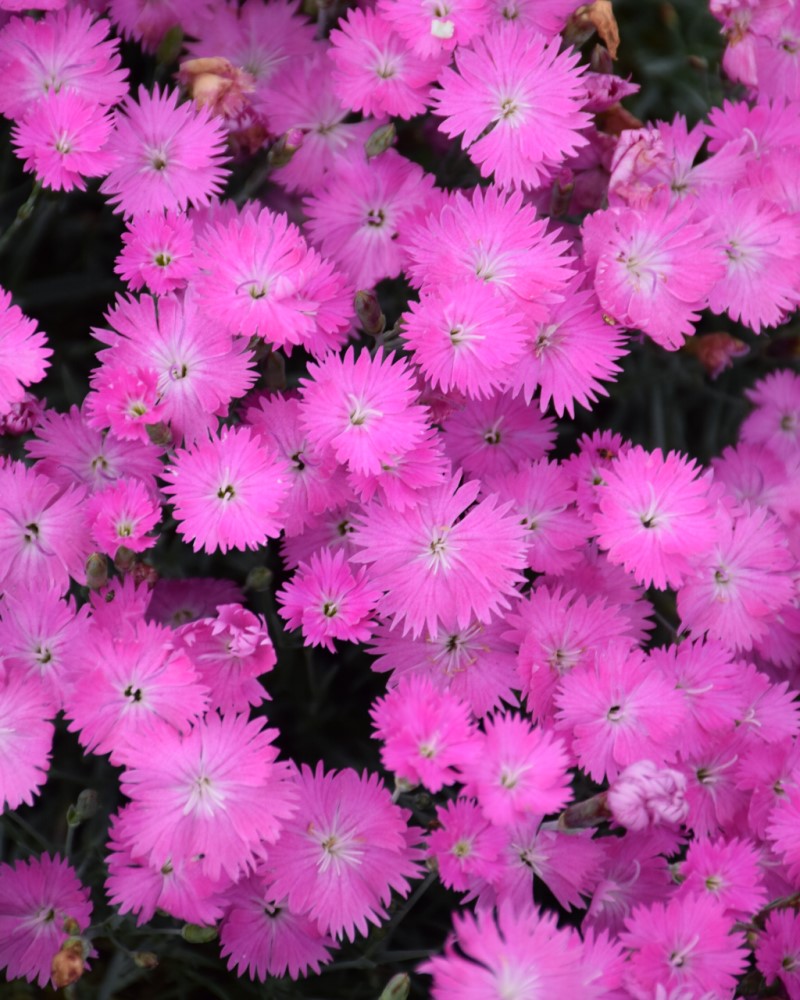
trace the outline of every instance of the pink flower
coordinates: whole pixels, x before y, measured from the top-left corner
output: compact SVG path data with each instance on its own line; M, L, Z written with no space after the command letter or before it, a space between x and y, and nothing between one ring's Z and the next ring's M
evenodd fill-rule
M626 767L642 759L651 759L659 765L670 757L685 712L680 695L663 678L652 672L644 654L631 648L626 640L616 640L597 656L594 665L573 670L562 680L560 691L556 696L558 724L571 735L571 748L581 766L594 780L613 779Z
M402 322L403 340L428 381L445 392L456 389L473 398L491 396L512 377L525 349L525 337L521 317L509 316L503 301L487 285L476 278L449 288L441 288L421 297L420 302L411 302Z
M485 735L474 762L468 772L463 794L476 797L486 818L495 825L505 826L531 815L541 816L561 810L572 797L568 768L569 760L564 743L550 732L531 725L524 717L513 714L499 714L484 720Z
M314 773L304 764L295 780L299 801L296 817L287 824L277 844L270 848L268 859L275 899L287 899L291 912L307 915L316 922L320 932L354 941L357 932L366 935L369 922L379 926L394 891L404 897L411 891L408 879L419 875L418 852L410 846L414 837L405 824L409 813L392 803L390 794L374 775L359 775L351 769L325 774L320 763Z
M763 882L762 853L752 841L734 839L720 840L695 840L690 844L685 861L680 866L681 883L678 895L694 894L699 895L707 894L721 905L727 916L745 920L752 916L767 903L768 897Z
M746 953L742 933L733 931L733 920L725 916L720 905L709 897L689 895L674 899L667 904L655 903L648 907L637 907L626 923L626 929L620 936L621 943L632 952L625 975L626 986L637 1000L652 996L657 983L671 990L682 987L696 994L731 995L736 987L736 978L746 967Z
M28 468L20 462L9 462L0 466L0 582L1 590L12 590L19 586L57 586L63 593L69 588L70 576L79 580L85 579L84 568L89 552L84 510L84 491L73 487L65 489L51 479Z
M789 572L797 563L788 546L788 539L783 527L761 507L751 513L747 508L735 517L720 509L717 520L717 539L713 549L695 560L694 570L687 578L678 595L677 604L682 625L696 635L703 632L734 650L751 650L754 641L766 635L776 613L791 603L795 589Z
M22 402L26 397L25 387L42 380L50 363L48 359L53 353L47 346L47 336L38 330L36 322L24 315L17 305L12 305L11 295L0 287L0 415L9 414L13 406Z
M119 41L107 37L111 24L105 19L95 20L92 12L80 7L70 7L57 13L47 14L39 20L29 17L14 17L0 33L0 77L4 81L0 98L0 113L20 121L37 102L51 92L71 92L91 105L107 108L121 100L127 92L127 70L120 68Z
M686 338L694 333L694 325L707 302L708 294L724 273L723 256L708 233L708 224L694 221L694 207L687 201L672 205L665 197L651 203L645 211L623 208L610 209L587 217L583 226L584 245L587 265L595 271L594 284L602 307L621 325L642 330L667 350L677 350Z
M181 536L193 545L194 550L212 552L219 549L224 553L230 549L256 549L270 537L277 537L281 531L280 508L288 489L286 466L247 428L223 427L219 435L198 443L193 451L181 449L176 452L172 464L164 474L167 484L164 491L172 501Z
M272 670L278 660L264 620L237 603L218 603L215 609L216 617L203 617L199 620L189 622L178 628L176 638L180 647L184 649L197 670L201 680L210 690L209 710L218 710L222 714L247 711L250 706L257 706L269 697L258 678ZM220 594L220 600L229 595Z
M18 156L24 160L25 169L36 174L44 187L54 190L86 190L85 178L105 175L115 164L115 158L105 150L112 126L111 116L103 113L103 109L70 91L52 91L36 103L20 124L13 130L12 139Z
M151 591L147 608L147 620L161 623L176 629L189 622L215 615L219 606L244 601L243 592L232 581L206 578L172 579L160 577Z
M43 855L0 867L0 968L5 968L9 981L23 976L28 982L36 982L41 990L53 983L51 966L53 959L70 935L64 924L70 920L81 932L89 926L92 910L88 888L83 887L72 867L58 856Z
M92 387L85 399L85 411L87 423L93 428L100 430L107 428L113 433L109 437L149 444L148 427L159 423L163 398L159 388L159 377L155 369L145 368L130 369L126 364L115 365L112 361L95 370L92 376Z
M553 306L547 319L537 323L534 331L528 335L524 354L511 370L508 386L513 396L522 395L526 403L530 403L538 387L540 405L543 412L551 405L560 418L565 412L574 418L575 402L589 410L600 396L608 395L603 381L615 381L620 369L616 362L626 353L624 334L603 315L594 290L581 288L579 279L570 282L564 301Z
M386 592L378 604L379 613L392 617L392 625L418 636L424 628L435 633L439 623L464 627L472 623L473 617L487 624L495 613L509 606L508 599L521 577L519 572L524 564L522 530L506 505L499 505L495 494L474 505L480 486L475 480L459 486L457 477L442 486L421 491L418 505L398 513L375 502L368 508L353 538L360 551L352 561L371 565L371 583Z
M331 32L329 54L334 63L333 88L344 106L367 115L387 115L409 118L425 110L428 100L429 85L435 80L441 68L440 60L420 58L393 30L390 22L372 10L351 9L346 19L340 19L337 28Z
M161 518L161 508L143 482L137 479L121 478L111 485L92 495L87 504L86 510L93 542L99 552L105 553L113 558L120 546L137 553L142 552L156 544L157 537L151 533Z
M138 622L116 636L100 628L93 628L84 647L89 665L72 677L73 687L66 709L71 731L78 732L80 741L89 753L110 754L112 763L119 764L126 760L129 747L140 746L153 719L158 719L178 730L187 731L192 723L206 711L209 695L185 653L175 647L169 630L160 625Z
M558 929L556 915L529 908L519 913L509 904L496 911L480 912L475 916L468 912L454 915L454 933L446 943L444 955L434 957L421 966L421 971L433 976L432 997L436 1000L476 1000L482 998L509 996L519 1000L533 1000L537 997L583 997L582 965L583 953L579 937L570 929Z
M115 271L126 282L132 291L137 291L145 286L154 294L162 295L185 287L188 280L194 276L197 269L194 259L194 232L192 224L185 216L170 212L144 213L129 222L122 236L123 248L116 261Z
M380 156L368 160L357 148L329 174L320 188L303 202L308 217L307 228L311 238L323 252L340 266L358 288L371 288L381 280L398 277L407 264L407 255L403 243L412 215L426 209L432 204L433 177L390 148Z
M355 575L347 564L344 552L340 549L336 552L323 548L313 554L309 563L301 563L291 580L275 595L280 606L279 612L291 629L302 628L307 645L321 645L335 653L334 639L352 642L365 642L372 632L371 611L380 596L380 591L370 585L364 567Z
M118 157L118 163L107 176L100 189L126 218L145 212L158 212L163 210L184 211L188 205L207 205L212 197L221 193L227 171L222 165L227 156L224 150L226 135L220 124L204 109L198 109L191 103L178 104L177 90L162 93L157 86L152 95L140 86L137 103L129 97L122 111L115 112L115 131L108 145L108 152Z
M0 675L0 812L17 809L22 803L31 805L46 781L50 763L54 731L53 723L49 720L55 713L46 685L41 679L18 672Z
M269 977L282 977L288 974L293 981L312 972L319 974L322 965L331 960L330 950L336 946L329 936L320 932L308 915L294 913L284 901L276 899L268 878L258 873L238 882L227 894L227 908L220 928L221 956L228 959L228 970L235 970L240 977L247 973L250 978L263 982Z
M294 811L295 791L288 781L288 766L275 762L278 752L271 744L278 730L263 730L264 718L249 721L243 716L209 714L184 736L163 723L126 750L121 788L132 801L120 817L120 835L130 844L131 852L159 868L169 861L181 863L201 854L203 873L216 880L223 872L235 880L253 866L265 843L275 844L286 820Z
M119 369L126 367L146 383L152 373L156 373L158 394L150 412L150 397L146 395L144 406L147 423L163 422L169 425L175 442L195 442L217 426L216 415L226 415L231 400L245 394L256 379L252 356L244 339L234 340L220 325L208 321L193 290L189 289L183 296L163 295L156 301L150 296L119 298L106 317L110 329L94 329L93 335L109 347L97 353L103 365L93 373L92 383L110 395L109 383L119 379ZM120 395L129 393L129 383L117 381Z
M423 0L380 0L378 10L416 54L423 57L435 56L442 52L450 52L458 45L465 45L484 28L488 13L484 0L445 0L441 3L432 5Z
M744 393L754 406L754 410L743 422L740 429L740 439L749 444L766 446L779 457L786 460L800 454L800 375L789 369L772 372Z
M773 909L767 916L763 932L759 935L755 950L756 965L769 984L779 978L788 993L790 1000L800 1000L800 916L791 908Z
M576 52L559 51L559 45L521 26L507 23L488 29L467 48L459 47L455 56L456 70L445 69L438 80L442 90L434 92L434 112L445 119L439 128L451 137L463 135L462 144L485 178L492 175L500 187L515 185L534 188L541 186L550 168L557 167L588 141L580 132L589 126L590 116L581 111L587 93L576 67L580 54Z
M310 441L321 450L329 448L337 460L356 473L379 474L385 463L407 452L422 441L427 430L426 410L417 403L417 394L411 372L406 361L378 354L373 359L365 349L356 357L350 347L342 358L334 354L308 366L309 378L301 380L301 419Z
M709 495L709 475L702 475L693 461L671 451L665 458L660 450L649 452L637 445L616 460L606 474L606 484L599 494L600 511L593 516L599 545L608 551L608 559L633 574L637 582L663 589L669 586L680 587L691 571L690 556L709 550L716 539L716 525Z
M686 816L689 806L685 801L686 778L682 773L668 768L661 768L651 760L641 759L629 765L617 777L608 792L607 802L616 823L630 830L644 830L653 825L680 823Z
M464 798L458 798L436 809L437 825L428 837L427 844L431 856L435 859L439 876L444 886L464 892L478 879L492 881L502 872L502 865L499 858L506 840L503 830L490 824L476 803Z
M438 690L429 678L413 676L399 680L383 699L376 700L370 712L377 738L382 741L381 760L386 769L411 786L420 784L435 794L443 787L462 780L478 751L478 742L468 705L450 693Z

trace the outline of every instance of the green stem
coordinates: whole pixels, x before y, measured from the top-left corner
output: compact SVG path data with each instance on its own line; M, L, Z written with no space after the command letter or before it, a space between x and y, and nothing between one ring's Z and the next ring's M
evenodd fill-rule
M382 934L364 952L362 958L369 959L381 945L385 945L397 927L437 879L437 873L431 872L423 881L394 915L386 926Z
M13 239L17 232L31 216L33 212L37 201L42 189L42 181L36 180L30 193L27 199L19 208L15 218L2 235L0 235L0 255L4 252Z

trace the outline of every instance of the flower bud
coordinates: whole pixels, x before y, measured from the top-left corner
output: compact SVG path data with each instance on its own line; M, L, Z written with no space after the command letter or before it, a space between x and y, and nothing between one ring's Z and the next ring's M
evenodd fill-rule
M83 941L79 938L68 938L54 957L52 963L52 969L53 981L56 988L61 988L72 985L83 975L85 958Z
M300 128L292 128L279 137L271 147L268 154L269 163L274 167L279 167L288 164L296 152L301 148L304 138L304 134Z
M249 571L246 580L244 589L247 591L262 592L269 590L273 577L272 571L267 566L256 566Z
M138 967L147 970L152 970L158 967L159 963L158 957L154 952L141 951L131 952L131 958Z
M122 575L131 571L136 561L136 553L130 549L124 546L119 546L114 558L114 566Z
M367 139L364 146L367 157L372 158L381 154L394 145L396 138L396 129L394 123L391 122L374 130Z
M250 103L247 95L255 91L255 79L248 73L225 58L217 56L191 59L181 63L178 76L179 80L199 107L207 106L212 113L231 118L236 118L244 113Z
M689 338L684 346L686 352L696 357L712 380L716 379L723 371L732 366L734 358L740 357L749 353L749 345L725 332L708 333L698 337Z
M661 823L678 824L686 817L689 807L685 799L686 779L682 773L668 768L660 768L651 760L641 760L631 765L620 774L607 793L607 804L616 822L629 830L642 830Z
M98 805L98 795L96 791L92 789L85 789L79 795L75 804L71 805L67 812L67 820L68 826L77 827L87 820L92 818L96 814Z
M95 591L102 589L106 584L108 580L108 562L106 557L103 553L94 552L88 557L85 568L86 576L86 584L89 589Z
M410 992L410 976L406 973L398 973L390 980L378 999L379 1000L407 1000Z
M153 444L164 447L172 444L172 435L169 426L163 422L159 422L152 424L147 424L145 428L149 439Z
M377 297L373 291L364 289L356 292L354 305L359 322L364 332L373 336L377 336L382 333L386 325L385 317L381 310Z
M181 930L181 937L188 942L194 944L200 944L209 942L213 940L217 937L217 928L214 926L204 926L190 923L186 923Z

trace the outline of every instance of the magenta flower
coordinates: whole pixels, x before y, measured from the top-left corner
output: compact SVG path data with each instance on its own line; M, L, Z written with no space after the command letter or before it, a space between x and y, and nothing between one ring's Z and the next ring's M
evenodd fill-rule
M763 932L759 935L755 950L756 965L765 978L768 984L779 978L788 993L790 1000L800 1000L800 916L793 908L775 909L767 915Z
M606 210L587 217L583 226L584 245L587 265L595 271L594 283L601 305L618 324L645 332L666 350L677 350L690 335L714 285L724 275L723 254L708 233L708 224L695 221L693 205L687 201L672 205L665 196L642 210L619 208Z
M578 935L570 929L558 929L555 915L529 908L519 915L514 907L507 905L496 911L481 911L475 916L468 912L454 915L454 930L445 947L445 954L431 959L421 966L421 971L433 976L432 997L436 1000L475 1000L492 997L512 997L516 1000L534 1000L538 997L584 997L582 977L583 950Z
M390 22L373 10L350 9L346 18L339 19L337 28L331 32L329 54L334 63L333 88L344 106L367 115L387 115L409 118L424 111L429 99L429 86L436 78L441 68L441 60L422 58L413 52L408 44L395 33Z
M749 444L766 446L780 458L788 460L800 454L800 375L789 369L772 372L744 393L754 406L754 411L745 419L740 428L740 439Z
M0 812L16 809L23 803L31 805L47 779L54 735L54 726L50 719L55 713L46 685L41 679L16 672L12 674L4 672L0 677Z
M459 45L464 45L484 29L488 14L484 0L447 0L433 5L423 0L379 0L378 10L416 54L423 57L432 57L444 52L451 52Z
M11 295L0 287L0 415L8 415L14 405L22 402L26 397L25 387L42 380L50 363L49 358L53 351L48 347L46 335L38 330L36 322L24 315L17 305L12 305Z
M620 938L623 945L632 951L625 975L626 984L635 997L652 996L656 984L672 989L683 988L697 995L731 996L736 987L736 978L747 966L743 935L733 929L733 919L725 916L721 906L709 897L689 895L674 899L667 904L655 903L648 908L642 906L635 908Z
M220 928L221 956L228 959L228 969L263 982L269 977L282 977L288 974L294 980L311 972L319 973L322 965L330 960L335 943L327 934L322 933L307 915L294 913L284 902L276 900L268 878L258 873L238 882L227 894L227 908Z
M390 355L370 357L369 351L362 350L356 359L353 349L349 348L343 358L331 353L321 361L308 366L309 378L301 380L301 420L310 441L321 450L330 449L338 461L356 473L379 474L386 463L407 452L422 441L427 432L426 409L420 406L412 373L407 363Z
M608 551L608 559L633 574L637 582L663 589L681 586L691 571L691 557L710 549L716 540L717 530L709 490L709 474L702 475L693 461L673 452L664 457L660 450L649 452L637 445L616 460L606 474L606 485L599 493L600 511L593 517L599 545Z
M114 557L120 545L133 552L142 552L155 545L158 537L151 533L161 519L161 508L154 498L152 493L140 479L122 478L90 497L86 509L92 540L98 551Z
M418 636L424 628L436 633L439 623L467 627L474 619L487 624L499 610L507 608L524 563L523 530L506 505L499 505L495 494L474 505L481 485L475 481L459 485L457 476L446 484L421 492L417 506L398 513L376 502L367 510L353 537L360 551L352 561L371 565L371 583L386 592L378 604L378 612L392 618L392 625Z
M313 773L305 764L296 778L299 802L295 819L287 824L277 844L270 849L268 857L274 898L287 900L291 912L310 915L322 933L353 941L357 932L366 936L369 922L379 926L394 891L405 897L410 891L409 879L419 875L418 851L412 847L413 835L406 825L409 813L392 803L391 796L375 775L359 775L353 770L324 773L321 763Z
M254 549L266 543L268 538L278 536L281 530L280 507L288 491L288 471L284 463L266 448L261 440L247 428L223 427L219 435L198 443L193 450L177 450L172 465L163 473L167 483L164 490L173 503L180 535L196 550L226 552L230 549Z
M162 295L185 287L188 280L195 275L197 268L194 258L194 232L192 224L184 215L157 212L142 214L130 221L122 236L123 248L116 261L115 271L128 285L131 291L137 291L146 286L153 294Z
M588 127L591 117L581 110L586 98L585 86L576 67L580 57L576 51L560 51L558 41L549 42L544 36L515 24L508 23L488 29L467 48L458 47L455 57L456 70L445 69L438 80L442 90L434 92L434 112L445 119L439 128L451 137L463 135L462 144L485 178L492 175L500 188L515 185L533 188L541 186L549 169L557 167L588 141L580 131Z
M53 858L44 853L40 858L18 861L14 866L0 865L0 967L5 969L9 980L23 977L29 982L36 982L40 989L53 985L51 968L53 959L69 936L64 923L72 920L81 931L89 926L92 910L88 889L82 886L72 867L57 855Z
M337 651L333 639L352 642L364 642L370 637L372 630L371 612L380 597L380 591L369 584L365 567L355 573L351 570L341 549L335 552L324 548L313 554L309 563L301 563L292 578L275 596L280 606L279 612L291 629L302 628L306 646L322 645L331 652Z
M184 862L202 854L202 872L215 880L223 872L235 880L254 866L266 843L275 844L286 819L293 814L296 796L288 778L288 766L277 762L278 750L271 745L278 730L263 730L265 719L247 721L246 716L221 716L209 714L184 736L165 724L152 727L148 736L126 750L121 789L132 801L120 816L120 835L129 845L132 853L158 868L169 862Z
M108 195L113 207L127 218L144 212L183 211L190 205L208 205L212 197L221 194L227 171L222 165L227 158L225 150L226 134L222 126L205 108L199 109L192 103L178 104L178 90L161 93L157 86L152 95L140 86L137 102L129 97L122 111L115 112L115 131L107 147L109 153L118 157L118 161L101 186L101 192Z
M681 883L678 894L708 895L720 905L727 916L746 920L759 911L769 900L764 884L763 852L751 841L735 839L721 839L715 840L695 840L690 844L685 861L680 866Z
M468 890L478 879L492 882L502 873L502 862L498 859L506 842L505 831L490 824L478 806L471 800L460 797L436 809L437 825L427 839L427 846L431 856L435 859L439 876L444 886L460 891Z

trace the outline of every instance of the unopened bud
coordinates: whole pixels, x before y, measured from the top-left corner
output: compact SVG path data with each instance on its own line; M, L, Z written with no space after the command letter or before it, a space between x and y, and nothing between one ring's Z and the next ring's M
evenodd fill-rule
M136 553L125 546L119 546L114 558L114 566L120 573L124 574L130 572L136 561Z
M53 978L53 982L56 988L62 988L72 985L80 979L83 973L85 958L83 941L79 938L69 938L53 958L51 969Z
M390 122L388 124L381 126L372 132L365 142L365 151L368 158L372 158L381 154L394 145L396 138L396 129L394 123Z
M356 292L354 303L355 310L361 327L364 332L372 336L377 336L385 330L386 320L381 310L379 302L374 292L370 290L363 289Z
M152 424L146 424L146 431L149 438L152 443L162 447L166 447L172 443L172 435L169 426L163 422L159 422Z
M217 936L217 930L215 926L205 926L189 923L184 925L181 931L181 937L189 943L198 944L206 943L214 940Z
M296 152L301 148L304 138L304 134L300 128L292 128L279 137L269 150L268 157L269 163L274 167L279 167L288 164Z
M236 118L242 115L249 106L249 98L245 96L255 91L255 80L253 76L221 56L191 59L181 63L178 78L199 107L207 106L211 112L230 118Z
M573 804L564 810L558 819L558 830L569 830L584 829L596 826L610 818L610 814L607 804L605 791L584 800Z
M689 807L685 799L686 779L681 772L667 768L661 768L653 762L645 759L628 766L616 779L606 794L609 808L616 822L630 830L643 830L662 823L676 824L685 820Z
M410 992L410 976L406 973L398 973L390 980L378 999L379 1000L407 1000Z
M175 25L165 33L157 49L157 57L158 61L161 65L168 66L172 65L178 58L183 47L184 37L183 32L180 26Z
M147 970L152 970L158 967L159 963L158 957L154 952L140 951L130 953L134 963L140 968Z
M151 565L142 561L138 561L133 564L131 575L137 587L143 584L152 589L158 581L159 577L158 571Z
M273 573L267 566L256 566L249 571L245 582L245 590L255 592L264 592L268 590L273 580Z
M265 381L266 385L269 389L283 391L287 385L285 356L281 353L276 351L271 351L267 358L264 373Z
M67 815L67 822L69 826L76 827L87 820L92 818L96 814L98 806L98 795L96 791L92 789L85 789L79 795L75 803L68 808Z
M108 561L105 555L101 553L94 552L88 558L85 566L86 578L86 582L88 589L96 591L102 589L106 584L108 580Z
M749 353L749 345L725 332L717 332L687 339L684 348L686 352L696 357L712 380L716 379L723 371L732 366L734 359L745 355Z

